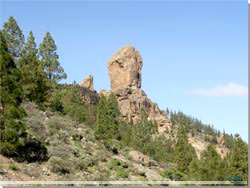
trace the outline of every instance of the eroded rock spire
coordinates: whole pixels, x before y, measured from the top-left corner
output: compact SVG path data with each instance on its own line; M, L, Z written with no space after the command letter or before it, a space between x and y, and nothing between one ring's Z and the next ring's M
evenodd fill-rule
M142 62L142 58L138 51L133 47L129 45L128 45L119 50L119 51L112 56L108 63L108 67L111 85L112 90L114 90L124 88L141 88L141 76Z

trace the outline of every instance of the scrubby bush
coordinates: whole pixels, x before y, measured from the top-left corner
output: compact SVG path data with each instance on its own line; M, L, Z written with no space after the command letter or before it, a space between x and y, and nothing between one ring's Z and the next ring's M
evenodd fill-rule
M160 174L162 177L170 179L170 180L179 181L185 180L187 178L187 174L186 176L185 174L181 172L176 169L167 169L165 170Z
M101 151L97 151L97 156L99 161L103 162L107 162L107 157L108 159L107 153L103 150L99 150Z
M69 174L73 172L72 166L73 166L71 161L67 160L64 160L58 157L51 157L49 161L49 162L51 169L52 172L60 174Z
M14 171L18 171L19 169L19 168L15 162L11 162L9 165L9 169Z
M110 160L108 165L109 169L114 169L118 167L127 168L128 168L128 164L127 163L117 159L112 159Z
M34 162L44 161L48 160L48 153L47 149L44 145L44 144L40 142L40 141L34 138L30 138L28 137L25 141L23 146L18 147L17 151L19 154L17 160L21 161Z
M92 167L98 164L98 160L97 157L93 156L87 156L89 157L85 158L85 162L87 167Z
M84 159L81 158L79 159L77 159L77 164L76 169L81 171L86 170L87 170L88 165L85 159L83 158Z
M41 174L41 172L44 167L43 168L40 164L36 163L32 163L28 164L26 167L26 165L22 167L22 171L25 175L26 174L31 177L38 178L39 178L39 177Z
M113 159L109 161L108 166L109 169L116 172L117 173L117 177L120 178L128 178L129 173L128 168L129 167L128 164L122 161L115 159Z
M121 168L120 167L117 171L117 174L118 178L128 178L129 174L128 170Z
M89 156L78 158L75 165L76 169L82 171L87 171L89 167L96 167L98 164L98 159L97 157L88 155Z
M118 155L120 148L121 150L121 145L119 141L114 139L110 140L104 140L103 142L106 148L111 152L116 155L117 153Z
M55 140L55 142L53 143L51 143L51 145L49 149L50 149L49 154L50 152L50 156L60 157L61 158L65 160L67 160L72 156L74 151L72 147L69 145L61 143L60 140Z
M103 169L98 169L98 173L95 177L94 179L97 181L110 181L110 177L111 173L109 170ZM103 185L103 184L100 186L106 186L108 185Z

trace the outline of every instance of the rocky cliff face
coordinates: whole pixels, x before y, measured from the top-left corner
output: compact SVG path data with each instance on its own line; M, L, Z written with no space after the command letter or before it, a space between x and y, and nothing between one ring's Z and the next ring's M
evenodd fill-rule
M89 106L98 104L99 100L99 96L94 88L93 80L93 76L91 75L88 76L88 77L84 79L84 80L80 85L79 89L82 97L82 101L83 100L86 107L90 107Z
M111 85L112 91L107 91L103 90L100 92L107 96L112 92L115 94L118 102L122 118L129 121L137 122L139 118L141 110L145 110L148 116L148 120L154 120L158 123L159 132L163 132L167 128L170 126L170 121L166 117L164 112L160 110L157 104L152 102L147 96L145 92L141 88L141 76L142 62L142 58L138 51L134 47L130 46L125 46L112 56L108 63L108 67Z

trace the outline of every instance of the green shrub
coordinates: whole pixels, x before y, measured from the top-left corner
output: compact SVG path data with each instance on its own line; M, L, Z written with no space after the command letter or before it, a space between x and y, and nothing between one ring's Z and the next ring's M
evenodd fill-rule
M116 159L112 159L109 163L108 165L109 169L113 169L117 168L117 167L122 165L122 162Z
M178 181L182 181L187 180L187 175L179 171L176 171L174 175L172 176L174 176L174 180Z
M98 160L102 162L107 162L107 159L108 157L106 152L102 150L101 150L97 152Z
M68 160L64 160L58 157L51 157L49 161L49 162L51 169L52 172L60 174L68 174L72 173L72 166L73 166L72 162Z
M160 175L165 178L169 178L169 179L177 181L186 180L187 175L181 172L176 169L168 169L164 171L163 171Z
M97 167L97 174L94 175L94 179L97 181L110 181L111 179L110 180L111 173L109 169L108 169ZM104 184L103 184L100 186L108 186Z
M52 111L55 112L63 113L64 112L63 105L62 101L61 100L63 94L62 93L60 90L55 88L52 93L51 93L47 103L48 108Z
M43 143L38 140L37 139L28 137L24 142L24 145L17 148L18 156L16 159L20 161L34 162L43 161L47 161L49 157L48 158L48 153L47 149Z
M84 122L86 119L86 112L83 101L81 98L80 90L76 84L74 84L70 86L64 85L55 87L48 101L48 107L51 111L58 112L61 114L68 115L74 120L80 122Z
M76 169L82 171L84 170L85 171L90 167L92 167L97 166L98 162L98 159L94 156L87 156L89 157L77 159L76 165Z
M145 172L138 172L138 176L139 175L143 177L147 177L146 176Z
M81 140L84 136L82 132L75 132L71 135L74 141L81 141Z
M87 170L87 166L88 167L85 159L79 159L78 158L77 163L76 169L81 171L86 170Z
M114 139L109 139L111 140L104 140L103 142L105 146L108 150L114 154L118 154L120 149L121 149L121 145L119 141Z
M49 148L50 150L50 156L58 157L64 159L64 160L68 160L73 154L74 153L74 149L69 145L61 143L60 140L55 140L55 144L54 142L52 146L52 142L50 148Z
M99 160L95 157L94 156L90 157L85 159L85 160L87 167L92 167L96 165L97 165L98 161Z
M129 174L128 170L122 168L118 168L117 173L118 178L128 178Z
M15 171L19 170L19 168L15 162L11 162L9 165L9 169Z
M60 117L54 116L55 117L51 117L48 121L47 124L49 128L50 129L57 130L57 131L61 129L65 129L67 127L67 123L66 125L64 119Z

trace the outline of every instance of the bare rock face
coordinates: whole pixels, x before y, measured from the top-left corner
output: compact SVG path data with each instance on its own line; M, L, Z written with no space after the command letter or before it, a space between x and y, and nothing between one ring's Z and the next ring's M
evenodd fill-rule
M93 78L92 74L91 76L90 74L88 77L84 79L84 81L79 85L82 87L88 88L89 89L93 91L94 91Z
M142 59L139 53L136 49L131 46L126 46L123 48L112 57L108 63L109 75L110 75L111 85L112 90L108 91L102 90L101 93L107 97L112 92L116 95L121 115L124 120L130 121L132 120L135 124L139 119L141 110L145 110L148 116L148 119L151 120L156 121L158 125L158 132L164 132L170 125L170 120L166 118L166 116L164 112L160 110L157 104L152 102L147 96L145 92L141 89L141 77Z
M113 92L115 95L118 102L121 118L127 121L131 121L131 120L135 123L139 121L140 115L141 110L145 110L148 116L148 120L156 121L158 128L159 133L163 133L166 129L168 129L171 124L169 119L167 119L164 112L160 110L157 104L152 102L147 96L144 91L138 88L121 88L123 89L118 89L110 91L102 90L100 93L107 97Z
M141 88L141 75L142 63L142 59L139 53L134 47L130 46L126 46L123 48L118 52L112 56L108 63L108 67L112 90L114 90L122 88L126 88L130 87Z
M94 76L90 75L88 77L84 79L84 80L80 85L79 89L81 94L82 99L86 107L91 107L89 106L94 105L98 104L99 100L99 96L95 90L94 87L93 81L93 77Z
M80 85L79 90L81 95L82 101L83 99L84 104L86 107L90 107L92 105L97 105L99 101L100 98L99 97L98 93L95 91L93 91L85 87L81 87Z

